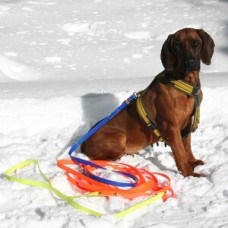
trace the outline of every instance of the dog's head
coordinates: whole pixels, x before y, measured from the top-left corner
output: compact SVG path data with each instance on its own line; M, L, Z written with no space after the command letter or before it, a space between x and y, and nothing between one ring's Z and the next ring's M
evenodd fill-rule
M186 28L181 30L180 30L175 33L168 36L162 47L161 54L161 60L165 70L179 74L185 74L192 71L200 71L200 59L205 64L210 65L212 56L214 51L214 42L208 33L201 29Z

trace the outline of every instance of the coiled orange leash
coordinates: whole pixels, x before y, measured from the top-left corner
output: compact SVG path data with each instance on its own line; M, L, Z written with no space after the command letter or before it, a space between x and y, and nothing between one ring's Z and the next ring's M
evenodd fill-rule
M164 201L170 196L174 195L170 182L170 178L166 175L158 172L151 172L147 170L143 169L139 169L128 164L106 161L89 161L91 162L103 168L103 169L97 168L93 166L81 164L77 164L71 160L58 160L57 165L66 172L66 176L71 184L87 192L99 192L100 195L105 196L121 196L129 199L133 199L139 196L148 196L155 195L159 193L164 193L163 198ZM99 169L100 173L101 172L106 170L117 173L126 179L126 183L131 183L132 179L125 175L125 173L129 173L130 175L136 177L133 179L137 181L136 185L131 187L126 188L115 186L100 182L95 173ZM81 171L77 171L76 166L79 166ZM110 180L106 178L107 182Z

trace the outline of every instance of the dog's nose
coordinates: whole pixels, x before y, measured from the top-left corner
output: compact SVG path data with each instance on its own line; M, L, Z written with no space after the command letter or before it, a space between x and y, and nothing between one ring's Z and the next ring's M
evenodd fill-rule
M192 58L188 59L186 61L187 66L191 68L195 66L196 66L196 60Z
M186 59L186 66L188 70L194 70L197 66L197 61L193 58L190 58Z

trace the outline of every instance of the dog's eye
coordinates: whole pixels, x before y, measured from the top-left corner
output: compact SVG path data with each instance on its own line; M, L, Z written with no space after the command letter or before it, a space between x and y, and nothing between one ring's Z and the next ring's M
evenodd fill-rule
M199 40L194 40L193 42L193 46L196 47L200 46L201 44Z
M176 42L175 45L176 48L181 49L182 47L182 46L181 42Z

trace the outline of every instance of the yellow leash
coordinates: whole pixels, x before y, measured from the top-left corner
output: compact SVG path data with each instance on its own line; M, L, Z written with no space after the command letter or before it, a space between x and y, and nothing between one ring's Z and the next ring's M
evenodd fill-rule
M75 197L68 196L58 190L51 185L50 181L45 175L42 171L40 167L39 162L36 160L27 160L25 161L20 163L10 168L5 172L5 176L8 180L22 184L27 185L44 188L54 193L59 197L65 201L69 204L76 209L95 216L100 216L103 214L96 211L92 210L77 203L74 200ZM25 167L29 166L32 165L37 166L40 174L44 180L45 182L30 180L32 179L26 179L17 177L12 175L12 173L16 172L16 171L24 168Z
M7 170L6 169L5 176L9 181L15 182L26 185L38 187L46 189L52 192L58 196L60 198L76 209L80 211L94 216L99 217L106 214L104 214L96 211L86 207L76 202L75 203L75 198L84 197L100 197L99 192L94 192L87 194L86 194L79 196L68 196L63 193L54 187L52 185L50 181L42 171L41 169L38 161L33 159L31 159L22 162L13 166ZM161 192L151 197L122 211L115 214L114 215L115 217L119 219L124 217L129 214L139 209L151 204L156 201L160 199L164 196L165 192ZM37 167L41 176L42 177L44 181L37 181L29 179L21 178L18 177L14 175L17 171L24 168L32 165Z

